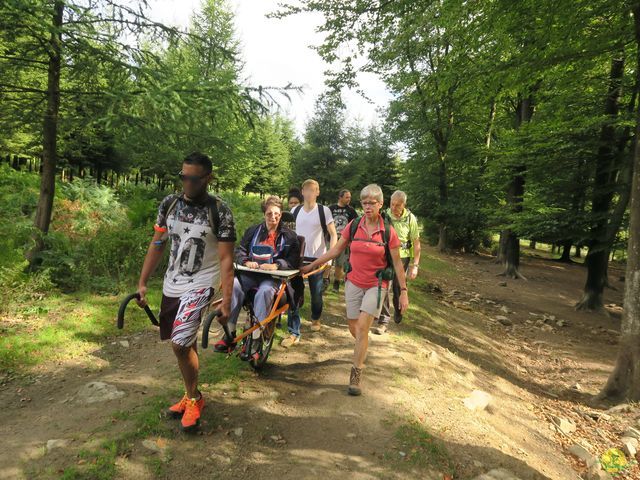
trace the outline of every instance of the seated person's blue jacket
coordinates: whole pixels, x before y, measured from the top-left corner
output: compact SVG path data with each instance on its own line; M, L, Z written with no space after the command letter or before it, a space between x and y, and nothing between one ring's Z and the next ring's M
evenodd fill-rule
M270 262L277 264L279 270L290 270L299 268L301 259L300 243L295 232L287 227L280 223L276 232L276 249ZM235 260L237 264L242 265L248 261L254 261L251 254L253 245L263 242L268 237L268 230L264 222L257 225L252 226L247 229L235 251Z

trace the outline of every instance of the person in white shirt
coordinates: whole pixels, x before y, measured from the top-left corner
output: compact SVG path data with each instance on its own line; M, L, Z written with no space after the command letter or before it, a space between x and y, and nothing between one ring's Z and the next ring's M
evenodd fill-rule
M310 179L304 182L302 186L302 192L304 199L303 205L297 207L292 211L296 224L296 233L305 238L304 260L308 262L313 261L327 252L327 241L331 249L337 242L337 234L331 212L328 207L318 204L317 199L320 193L320 188L317 181ZM322 292L323 288L323 272L308 277L311 300L311 330L316 332L321 330L321 318L323 306ZM300 330L301 320L298 308L289 311L288 318L288 328L290 336L282 341L282 345L287 348L300 342Z

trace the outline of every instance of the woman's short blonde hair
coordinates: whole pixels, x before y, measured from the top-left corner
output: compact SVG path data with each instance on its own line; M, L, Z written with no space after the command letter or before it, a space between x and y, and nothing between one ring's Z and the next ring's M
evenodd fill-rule
M376 200L382 204L383 202L383 194L382 190L380 186L376 184L369 184L362 189L360 193L360 199L363 200L366 198L372 198Z

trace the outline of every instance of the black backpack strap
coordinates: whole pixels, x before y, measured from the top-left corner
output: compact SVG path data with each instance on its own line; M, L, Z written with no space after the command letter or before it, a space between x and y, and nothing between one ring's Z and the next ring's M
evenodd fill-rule
M292 211L294 221L297 221L297 217L301 208L302 208L302 205L297 205Z
M363 217L359 216L351 222L350 233L350 242L353 241L354 237L356 233L360 222L362 218Z
M391 267L393 266L393 262L391 257L389 245L391 224L386 218L383 218L384 229L383 239L385 251L385 255L387 260L387 268Z
M219 231L219 205L222 201L219 197L210 195L208 195L208 207L209 223L212 230L213 235L217 238Z
M178 201L182 198L182 194L174 194L174 197L171 202L166 212L165 217L167 222L170 215L176 208Z
M324 207L321 203L317 205L321 225L325 240L329 240L330 236L329 232L327 227L325 214Z
M183 197L182 196L181 194L174 194L174 197L171 202L166 212L165 216L168 220L169 215L175 210L178 200Z

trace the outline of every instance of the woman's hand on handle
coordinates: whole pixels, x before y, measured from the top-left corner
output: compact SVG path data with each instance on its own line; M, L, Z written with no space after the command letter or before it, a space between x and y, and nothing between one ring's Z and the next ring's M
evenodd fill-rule
M300 272L305 275L317 269L321 266L329 262L337 257L346 249L348 245L348 241L342 236L335 245L330 250L310 264L301 267Z
M314 264L315 262L312 263L307 265L303 265L300 269L300 273L303 275L305 275L314 270L315 270Z

